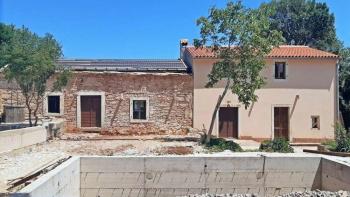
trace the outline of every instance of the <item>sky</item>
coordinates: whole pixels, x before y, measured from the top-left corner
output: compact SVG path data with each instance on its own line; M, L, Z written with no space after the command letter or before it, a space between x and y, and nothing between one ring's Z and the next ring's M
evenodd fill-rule
M227 0L102 0L62 0L58 1L52 0L0 0L0 22L16 25L18 27L24 26L41 36L47 32L53 34L62 46L65 58L100 58L129 59L142 58L165 59L179 58L179 40L186 37L191 42L199 36L199 29L196 25L196 20L201 16L207 16L209 8L215 5L221 7L226 4ZM350 47L350 0L317 0L327 3L331 11L335 14L337 34L346 46ZM255 8L267 0L243 0L243 4L248 7Z

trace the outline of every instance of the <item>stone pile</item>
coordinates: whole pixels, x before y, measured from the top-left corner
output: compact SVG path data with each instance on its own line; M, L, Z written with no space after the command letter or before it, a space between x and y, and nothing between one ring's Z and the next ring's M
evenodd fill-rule
M279 195L276 197L350 197L350 191L343 191L333 192L327 191L315 190L314 191L296 192L289 193L287 194ZM185 197L258 197L258 195L254 194L195 194L193 195L189 195Z
M328 191L314 190L314 191L296 192L291 193L282 195L278 196L280 197L350 197L350 191L344 191L332 192Z

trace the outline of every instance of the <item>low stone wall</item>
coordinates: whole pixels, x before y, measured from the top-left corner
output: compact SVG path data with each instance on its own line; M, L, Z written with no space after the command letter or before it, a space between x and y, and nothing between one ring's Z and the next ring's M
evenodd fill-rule
M16 197L75 197L80 197L80 179L79 175L80 171L80 159L77 157L73 157L56 168L38 179L15 194L10 195Z
M42 126L38 126L34 127L30 127L18 129L9 130L1 131L0 134L0 153L10 151L21 148L27 146L39 143L44 142L47 140L47 133L46 129Z

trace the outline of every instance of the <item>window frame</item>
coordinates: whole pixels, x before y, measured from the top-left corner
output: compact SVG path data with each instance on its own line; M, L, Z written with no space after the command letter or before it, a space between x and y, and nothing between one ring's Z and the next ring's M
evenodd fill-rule
M311 129L316 130L320 130L320 116L318 115L312 115L311 118ZM314 119L315 117L317 120L317 126L315 129L313 126L314 121L313 123Z
M59 113L61 112L60 105L60 96L56 95L48 95L47 98L47 103L48 107L47 109L48 113L60 114ZM49 106L52 106L50 102L51 101L53 101L57 106L54 106L53 108ZM50 111L50 108L53 110L55 110L56 108L56 107L59 107L57 108L59 110L55 111L56 112Z
M287 80L288 76L288 65L287 61L283 60L276 60L275 62L274 60L273 71L273 76L274 80L283 81ZM278 64L279 63L284 63L284 78L276 78L276 64Z
M64 96L62 92L49 92L45 94L44 101L44 115L47 116L60 116L64 115ZM59 103L60 101L59 109L60 113L54 113L47 111L49 110L49 106L48 104L49 100L48 97L51 96L59 96Z
M149 105L149 98L147 97L131 97L130 100L130 122L134 123L138 123L147 122L149 121L149 110L150 112ZM134 119L133 114L134 110L133 112L133 102L136 100L142 100L146 101L146 119Z

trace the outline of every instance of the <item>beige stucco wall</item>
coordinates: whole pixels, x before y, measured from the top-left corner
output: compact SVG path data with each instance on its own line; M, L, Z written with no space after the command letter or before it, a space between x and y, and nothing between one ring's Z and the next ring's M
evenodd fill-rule
M266 78L266 84L262 89L255 91L259 98L258 101L246 109L231 92L227 94L222 103L222 106L239 106L239 120L238 133L239 137L244 139L253 138L260 140L268 138L273 138L273 106L289 106L290 140L302 142L314 142L334 137L334 125L336 118L336 59L267 59L266 66L262 73ZM194 87L194 94L193 123L195 128L202 129L208 129L213 111L219 95L223 90L223 84L219 84L214 88L209 89L204 87L207 80L207 76L210 71L215 60L211 59L193 59ZM274 79L274 61L287 61L287 80L278 80ZM311 116L316 115L320 116L320 129L311 129ZM214 134L218 135L218 117L214 129Z

